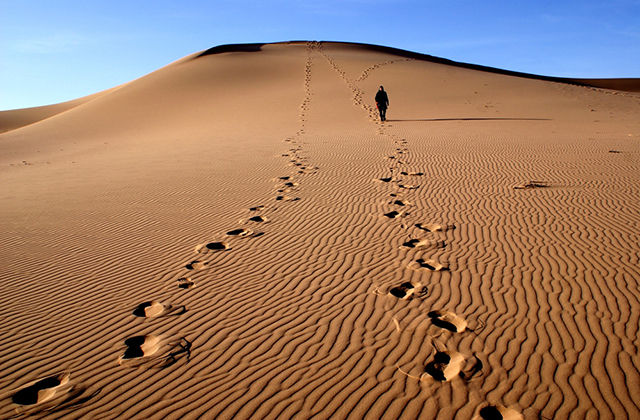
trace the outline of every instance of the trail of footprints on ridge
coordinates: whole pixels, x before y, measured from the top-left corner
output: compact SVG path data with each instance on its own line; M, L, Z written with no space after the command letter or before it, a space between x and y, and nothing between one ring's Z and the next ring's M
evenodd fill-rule
M377 122L378 126L377 134L391 140L396 146L395 154L386 157L391 163L389 176L373 180L383 185L393 186L393 190L387 198L392 209L380 216L385 219L401 221L401 226L409 235L409 239L401 245L401 249L428 252L446 247L445 240L433 238L456 228L454 224L427 222L407 223L413 205L407 197L420 187L411 181L420 178L424 173L410 169L408 164L410 153L407 140L387 132L387 123ZM432 349L429 360L420 370L418 375L406 372L396 363L397 369L405 375L421 382L448 382L459 379L466 383L475 377L482 375L483 363L476 354L463 354L437 340L441 334L454 334L475 333L485 326L480 324L474 328L470 328L467 319L457 314L443 310L432 310L426 314L430 324L438 329L438 333L429 337ZM392 60L374 65L365 70L358 79L352 81L330 56L324 52L321 43L317 49L342 77L352 91L354 103L367 111L370 120L378 121L377 110L363 101L362 91L357 87L357 83L365 80L374 69L400 61L410 61L411 59ZM395 286L379 286L374 289L374 294L400 300L420 299L428 295L428 286L423 283L406 282ZM522 414L499 403L497 404L485 404L477 408L475 418L484 419L523 419ZM432 272L449 271L448 266L434 259L427 258L423 256L410 263L407 268L428 273ZM398 333L411 332L411 328L402 326L394 315L393 319ZM516 188L539 188L547 185L543 182L535 181Z
M16 416L59 410L84 404L100 392L71 381L71 373L67 371L54 374L39 380L26 384L12 393L12 402L17 405ZM121 352L117 359L120 366L131 368L155 369L168 367L182 360L190 360L192 344L184 337L147 334L128 337L121 346ZM305 133L308 105L312 96L310 87L311 79L312 53L317 49L317 43L311 41L307 46L307 56L305 68L305 92L304 99L300 107L300 129L292 136L284 140L291 146L282 156L288 159L288 166L292 168L291 172L274 180L277 184L273 202L296 202L301 199L297 194L300 190L300 182L296 177L316 173L319 168L308 164L308 158L302 156L302 147L298 139ZM266 234L260 228L271 222L270 216L277 208L274 203L270 205L257 205L245 210L250 216L238 222L244 227L231 229L224 234L225 240L206 242L195 246L194 251L199 256L185 265L185 270L193 272L215 267L213 257L219 253L232 251L232 241L249 238L256 238ZM179 306L166 302L151 300L139 304L130 312L134 317L152 320L156 318L178 317L189 310L184 306ZM191 290L197 287L196 281L186 275L168 285L165 289Z

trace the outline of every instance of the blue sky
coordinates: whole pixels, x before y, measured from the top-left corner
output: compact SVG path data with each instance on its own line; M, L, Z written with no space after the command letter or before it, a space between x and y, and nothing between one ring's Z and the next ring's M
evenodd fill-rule
M184 1L114 0L105 1L83 0L0 0L0 110L38 106L70 100L110 88L142 76L189 54L218 45L232 43L272 42L292 40L323 40L361 42L395 47L464 62L548 76L597 78L620 77L640 77L640 0L531 1L475 0L267 0Z

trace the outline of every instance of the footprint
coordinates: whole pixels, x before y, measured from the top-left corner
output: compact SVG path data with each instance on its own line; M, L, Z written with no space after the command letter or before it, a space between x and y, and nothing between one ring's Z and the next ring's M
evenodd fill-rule
M500 404L496 405L489 405L480 409L478 413L474 418L474 420L522 420L524 419L523 415L512 409L505 407Z
M253 231L249 229L236 229L226 233L226 235L233 236L238 236L242 237L252 235L253 233Z
M441 382L450 381L459 376L465 363L465 359L463 355L454 351L439 351L435 353L432 361L425 366L425 374L434 379Z
M425 174L422 172L404 172L404 171L400 174L407 176L422 176Z
M385 213L384 216L391 219L394 219L402 217L404 214L408 214L404 210L399 212L397 211L392 211L388 213Z
M433 340L433 345L436 351L433 357L425 366L424 373L420 379L431 379L442 382L448 382L456 378L460 378L468 382L473 376L482 371L483 363L475 356L467 358L462 353L447 349L444 345Z
M421 224L419 223L414 226L422 230L430 232L442 231L442 232L455 229L455 226L452 224L443 225L441 224Z
M404 206L411 205L411 203L407 201L399 200L395 200L388 203L392 205Z
M210 243L197 245L195 248L195 253L206 253L210 251L226 251L231 249L229 244L225 242L212 242Z
M173 316L181 315L187 311L185 306L175 306L168 304L163 304L157 301L148 301L140 304L133 312L134 315L138 317L151 318L163 316L167 316L174 312L181 311L177 313L174 313Z
M194 260L184 267L188 270L199 270L205 268L209 263L208 261L196 260Z
M93 387L88 387L70 380L70 372L63 372L28 384L20 388L12 397L12 403L18 406L13 409L17 415L4 417L2 418L11 418L31 416L35 414L44 413L60 412L66 409L80 407L99 394L101 390ZM3 412L0 415L9 414Z
M417 290L420 286L419 284L414 286L411 282L406 282L397 287L390 289L389 294L401 299L407 300L411 300L415 296L419 298L423 297L427 294L428 290L426 286L422 287L419 292Z
M395 177L387 177L389 178L384 178L374 179L374 181L379 182L385 183L394 182L397 180Z
M420 187L418 186L411 185L405 184L399 184L398 187L404 189L408 189L410 190L417 189Z
M548 187L548 184L543 181L530 181L530 182L519 185L514 187L514 189L528 189L543 188Z
M265 217L261 216L255 216L248 219L248 222L261 223L265 223L269 221L269 219Z
M249 237L253 238L261 236L265 233L261 232L255 232L249 229L236 229L226 233L226 235L231 236L236 236L245 238L249 238Z
M420 250L440 248L444 248L447 244L443 241L439 240L434 242L426 238L420 239L411 239L403 244L402 247Z
M421 270L436 271L450 271L449 268L434 260L427 259L427 260L421 258L411 263L406 267L417 271Z
M178 288L185 289L190 289L195 287L195 283L188 277L182 277L184 278L180 278L177 280L177 284Z
M483 327L481 326L475 329L468 328L468 324L465 319L451 312L443 311L432 311L427 314L432 320L432 323L438 327L444 329L448 330L452 332L459 333L467 331L472 332L477 331Z
M299 201L300 199L301 198L286 196L277 196L276 199L278 201L284 201L288 202Z
M66 385L68 384L70 377L70 372L64 372L62 373L56 374L27 385L14 394L12 398L12 403L22 406L28 406L42 403L54 397L58 392L58 395L68 392Z
M151 335L144 335L127 338L124 343L126 348L123 354L119 356L119 365L127 367L134 367L161 368L169 366L175 363L181 356L186 356L188 361L190 354L191 343L184 338L178 338L174 337L166 339L159 336Z
M265 209L265 206L261 205L257 206L249 208L249 211L256 212L254 211L259 211Z
M282 193L288 193L294 191L299 185L298 183L294 182L288 182L284 184L282 188L278 189L277 192Z

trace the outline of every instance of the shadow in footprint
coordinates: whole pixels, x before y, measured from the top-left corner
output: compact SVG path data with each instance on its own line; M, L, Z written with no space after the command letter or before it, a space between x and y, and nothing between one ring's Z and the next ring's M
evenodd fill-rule
M402 246L406 248L419 249L429 249L444 248L447 244L441 240L433 242L428 239L422 239L412 239L402 244Z
M442 382L449 381L460 372L460 365L464 362L464 358L456 352L453 356L447 352L437 352L434 357L433 361L427 364L425 368L425 373L432 377L434 379Z
M429 289L425 286L418 292L416 292L416 288L411 282L406 282L397 287L391 288L389 292L392 295L400 299L411 300L414 296L420 298L425 296Z
M289 202L298 201L301 199L297 197L283 196L277 196L276 199L276 201L284 201Z
M38 381L31 385L18 391L12 398L13 403L21 406L34 405L51 399L61 387L68 383L70 376L68 372L53 375Z
M248 237L255 238L264 235L264 232L255 232L249 229L238 229L227 232L226 235L231 236L236 236L244 238L250 238Z
M166 305L161 303L157 301L149 301L141 303L133 312L133 316L134 315L138 317L151 318L163 316L177 316L186 313L187 311L185 306L180 306Z
M184 338L176 338L164 339L158 336L150 335L136 336L126 339L124 343L127 348L119 358L119 364L126 367L138 367L142 366L150 368L162 368L167 367L175 363L180 357L186 356L189 361L190 355L191 343Z
M195 283L188 277L182 277L184 278L180 278L177 280L177 284L178 288L185 289L190 289L194 287L195 287Z
M387 178L383 178L375 179L375 181L380 182L387 183L392 182L396 180L394 177L389 177Z
M390 219L394 219L402 217L406 215L408 215L410 214L404 211L404 210L400 212L394 210L388 213L385 213L384 216Z
M33 383L29 384L16 392L12 397L12 402L18 406L14 409L17 415L9 418L23 417L45 412L50 413L60 411L74 407L82 406L100 393L102 389L98 389L71 382L69 372L59 373Z
M445 225L437 224L423 224L419 223L414 225L416 227L422 230L429 232L433 232L442 231L442 232L455 229L455 226L452 224Z
M205 267L210 263L206 261L196 260L194 260L186 265L185 268L188 270L199 270Z
M450 271L450 269L444 266L438 262L433 260L425 260L421 258L417 260L413 263L408 266L414 270L425 269L431 271Z
M216 251L229 250L230 248L229 244L225 242L213 242L205 245L207 249Z
M194 252L202 254L206 254L208 253L215 252L230 251L231 249L230 244L226 242L212 242L204 244L200 244L195 247Z
M463 332L467 330L467 321L460 317L450 312L440 311L432 311L427 314L432 320L432 323L438 327L444 329L457 333Z
M389 203L389 204L401 206L406 206L410 204L410 203L400 200L395 200Z
M479 410L478 417L483 420L521 420L525 417L521 414L512 409L507 408L501 405L489 405Z
M519 185L514 187L514 189L528 189L545 188L549 186L548 184L543 181L530 181L530 182Z
M432 311L427 314L431 319L433 324L438 327L455 333L468 332L476 332L482 329L484 325L480 325L474 329L468 328L468 324L465 319L451 312L443 311Z

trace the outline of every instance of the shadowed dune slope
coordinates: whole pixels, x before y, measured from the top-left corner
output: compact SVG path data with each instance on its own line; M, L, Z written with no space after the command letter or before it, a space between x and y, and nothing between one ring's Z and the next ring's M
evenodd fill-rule
M484 69L388 48L360 44L300 42L219 46L187 57L123 86L43 112L24 110L0 114L11 131L0 134L0 257L3 292L0 296L0 418L218 419L536 419L639 418L640 232L640 94L554 80ZM388 121L381 122L373 98L381 84L389 93Z

